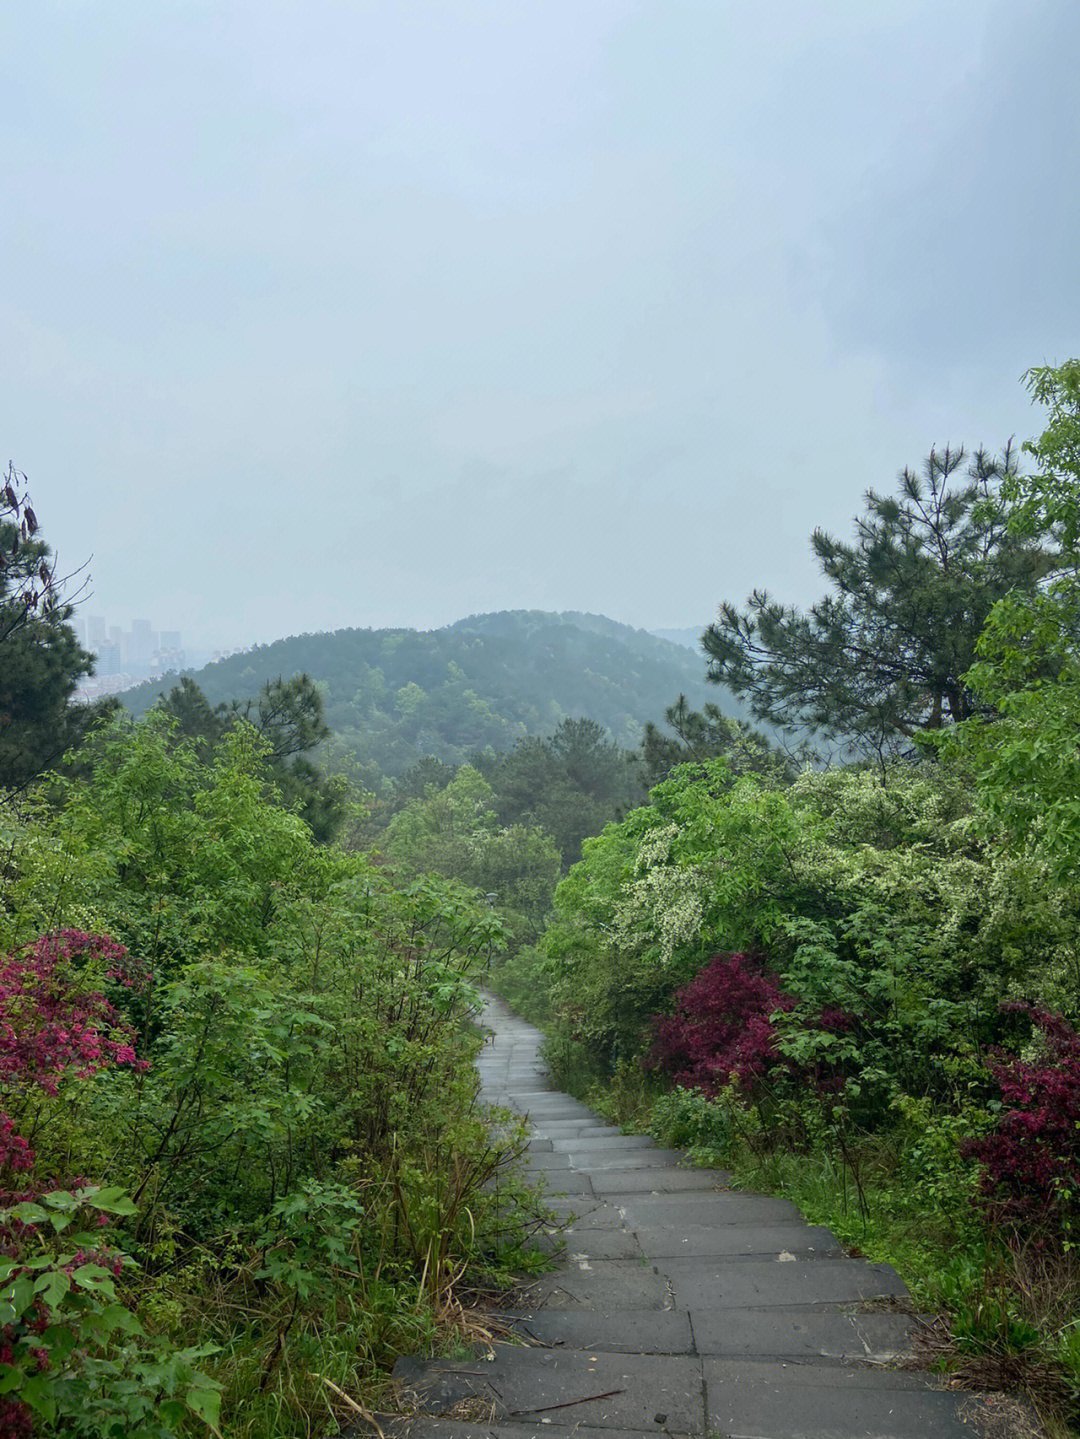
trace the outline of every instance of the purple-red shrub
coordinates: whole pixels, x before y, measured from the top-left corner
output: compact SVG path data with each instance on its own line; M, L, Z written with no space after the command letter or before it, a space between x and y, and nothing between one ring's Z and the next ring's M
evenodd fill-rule
M983 1163L982 1201L990 1216L1019 1226L1060 1225L1080 1216L1080 1034L1060 1015L1030 1004L1016 1003L1001 1006L1003 1010L1026 1014L1043 1037L1044 1056L1033 1062L1000 1053L989 1064L1005 1104L991 1134L966 1142L963 1152Z
M731 1083L748 1090L777 1062L775 1030L770 1015L793 1008L797 1000L782 989L776 977L766 972L759 961L743 953L715 955L690 983L675 993L673 1015L654 1020L654 1041L647 1063L667 1073L675 1083L696 1087L711 1095Z
M86 975L104 966L105 977L130 987L145 977L132 974L125 948L109 937L69 929L46 934L27 947L0 959L0 1205L5 1207L38 1198L50 1185L31 1176L36 1156L27 1139L17 1132L12 1113L26 1117L36 1094L58 1095L62 1078L88 1079L100 1070L117 1064L145 1070L147 1062L136 1059L133 1033L105 996L85 983ZM48 1329L52 1315L42 1298L18 1324L0 1327L0 1363L12 1364L16 1346ZM34 1430L29 1408L13 1394L0 1397L0 1439L22 1439ZM17 1262L33 1247L35 1226L11 1217L0 1225L0 1255ZM80 1264L110 1265L119 1274L120 1261L108 1250L79 1250L64 1267L69 1277ZM12 1280L27 1272L17 1266L11 1273ZM47 1366L47 1350L40 1350L42 1367Z

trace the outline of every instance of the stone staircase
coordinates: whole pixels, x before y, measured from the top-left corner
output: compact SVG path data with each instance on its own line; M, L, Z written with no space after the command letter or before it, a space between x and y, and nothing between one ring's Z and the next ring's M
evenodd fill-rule
M915 1319L888 1304L907 1293L893 1269L848 1257L828 1229L809 1225L788 1201L725 1190L721 1173L681 1167L680 1156L638 1136L622 1136L574 1098L551 1090L539 1054L540 1034L496 999L487 1000L483 1021L493 1036L479 1061L485 1100L527 1114L533 1135L524 1162L528 1175L545 1177L550 1206L566 1223L560 1267L525 1287L514 1310L498 1317L522 1342L496 1344L469 1361L401 1359L394 1370L405 1408L416 1412L403 1426L414 1439L564 1439L572 1430L579 1439L666 1435L735 1439L961 1439L977 1434L982 1402L938 1387L926 1376L888 1366L908 1348Z

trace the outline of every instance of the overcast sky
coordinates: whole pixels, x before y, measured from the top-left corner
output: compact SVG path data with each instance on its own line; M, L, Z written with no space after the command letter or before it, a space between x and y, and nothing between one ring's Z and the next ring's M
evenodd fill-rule
M846 534L867 486L888 487L935 442L998 445L1041 428L1019 378L1027 366L1079 353L1080 4L1068 0L378 0L47 3L5 5L0 27L4 191L0 217L0 454L26 472L44 530L68 567L92 555L93 612L182 631L188 644L240 644L337 626L432 625L497 608L589 609L643 627L707 624L718 602L762 585L800 603L820 593L807 539L816 523Z

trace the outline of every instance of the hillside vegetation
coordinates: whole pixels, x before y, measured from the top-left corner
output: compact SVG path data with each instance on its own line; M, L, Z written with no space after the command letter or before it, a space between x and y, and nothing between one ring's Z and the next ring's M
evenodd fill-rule
M616 1118L732 1172L734 1183L784 1194L870 1258L896 1264L921 1308L945 1315L926 1340L956 1384L1024 1393L1054 1436L1080 1430L1080 750L1080 361L1028 375L1033 394L1049 408L1048 429L1022 451L1034 464L1025 475L1015 452L932 451L921 472L903 471L896 494L868 492L850 544L818 530L812 543L830 592L804 612L780 604L761 588L742 607L726 602L703 638L712 678L732 686L760 720L803 725L862 759L794 774L746 737L720 757L694 750L724 733L706 716L668 715L690 757L651 787L647 801L591 839L555 890L553 912L539 940L507 955L495 982L513 1004L546 1026L555 1078ZM651 745L657 757L679 757L661 735ZM757 769L739 774L734 755L752 755Z
M379 1400L395 1354L488 1335L471 1298L539 1259L507 1230L502 1173L522 1139L479 1107L472 1019L483 980L546 1026L554 1074L620 1122L644 1128L744 1185L783 1193L869 1257L897 1265L921 1309L941 1314L927 1341L954 1383L1025 1394L1056 1439L1080 1425L1080 361L1028 377L1049 424L1021 453L935 452L889 496L868 491L852 544L814 534L827 595L802 612L757 589L743 606L725 602L703 637L709 689L693 652L592 616L484 615L432 633L358 631L299 637L224 662L116 713L83 714L59 772L53 754L84 657L49 589L46 546L35 537L21 477L1 498L0 641L20 744L0 748L0 1215L0 1435L107 1435L114 1439L319 1437ZM833 763L812 765L708 700L732 692L759 721L833 745Z
M190 672L211 704L252 698L267 681L306 672L317 684L323 697L326 721L337 736L328 757L369 764L383 776L399 776L424 755L456 765L486 747L506 751L522 736L549 734L563 718L585 716L603 726L616 744L636 748L646 723L659 717L681 692L697 707L706 699L703 662L684 648L596 615L511 611L473 617L434 631L353 629L286 638ZM125 706L137 716L145 713L168 685L149 682L124 694Z

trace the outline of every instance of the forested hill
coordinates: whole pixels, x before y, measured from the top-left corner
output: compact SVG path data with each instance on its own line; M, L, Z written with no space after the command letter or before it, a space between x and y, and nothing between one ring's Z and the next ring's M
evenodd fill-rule
M705 625L700 625L691 628L671 629L659 629L651 632L656 636L679 646L687 648L698 654L702 654L701 645L701 638Z
M685 648L603 617L571 612L510 611L470 617L435 631L354 629L289 637L189 672L212 703L253 697L266 680L307 671L322 689L328 722L335 733L334 750L346 747L359 761L375 763L386 776L401 773L423 754L458 763L486 745L505 750L524 734L547 734L565 716L591 718L604 725L619 744L636 746L646 720L658 721L681 692L696 708L709 699L734 712L735 700L705 683L703 661ZM126 706L141 715L171 681L150 682L123 694Z

